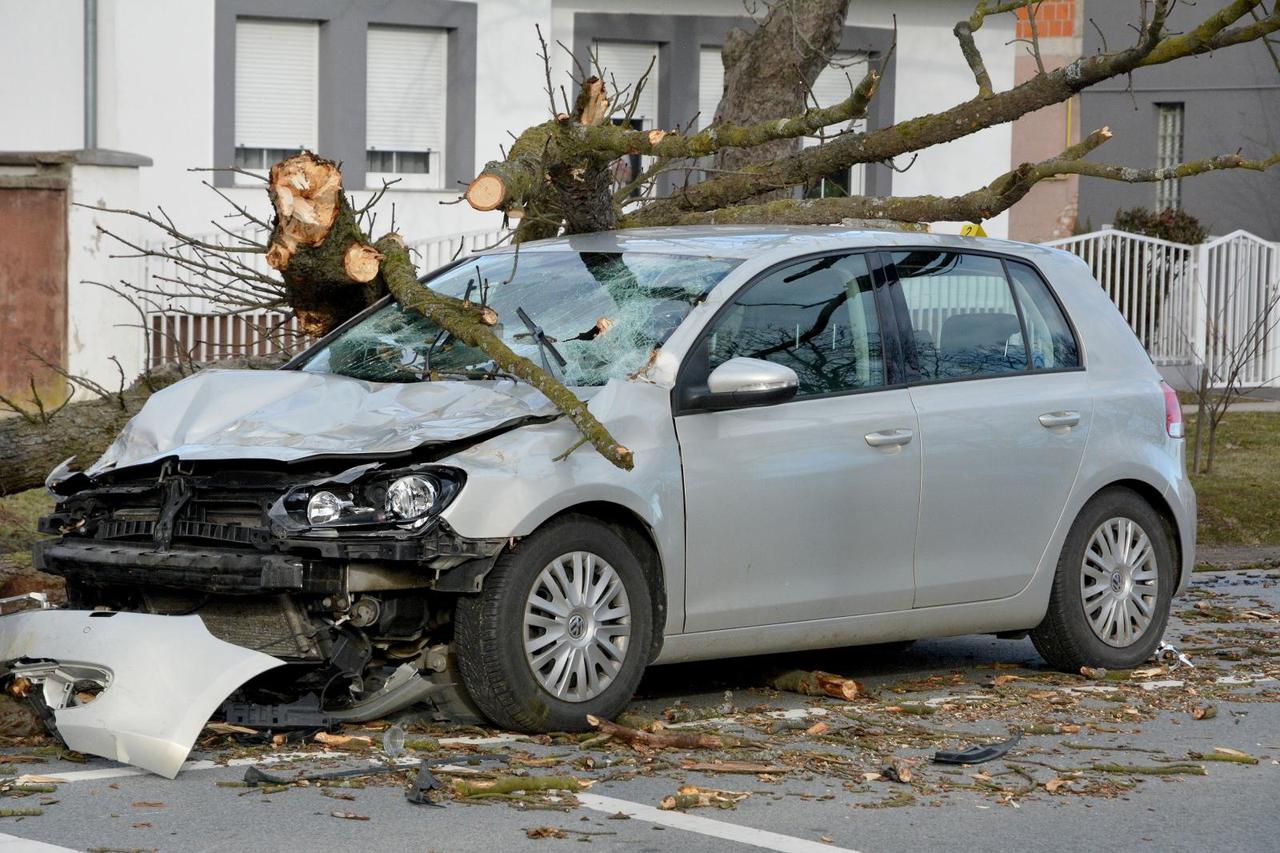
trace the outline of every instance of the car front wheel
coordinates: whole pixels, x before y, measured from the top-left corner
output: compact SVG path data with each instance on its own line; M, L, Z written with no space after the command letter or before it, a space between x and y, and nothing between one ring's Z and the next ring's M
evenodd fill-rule
M1030 634L1036 648L1052 666L1075 673L1083 666L1129 669L1150 658L1165 631L1177 572L1167 526L1144 499L1128 489L1114 488L1101 493L1084 508L1068 535L1058 564L1046 617Z
M496 724L515 729L538 731L575 731L587 728L587 714L610 719L626 706L641 678L652 642L652 610L649 587L640 563L616 530L593 518L567 516L549 523L502 555L486 578L481 594L460 599L456 609L455 648L464 685L476 705Z

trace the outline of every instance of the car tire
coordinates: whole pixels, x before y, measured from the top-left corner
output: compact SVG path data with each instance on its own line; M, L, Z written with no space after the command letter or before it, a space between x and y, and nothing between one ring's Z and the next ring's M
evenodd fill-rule
M499 557L478 595L461 597L456 605L454 645L462 681L472 700L487 717L500 726L521 731L579 731L588 729L587 714L610 720L628 704L646 667L652 643L653 613L649 584L640 563L615 527L588 517L568 515L549 522ZM587 596L575 584L585 577ZM599 591L600 601L591 605L592 593ZM621 652L620 665L614 652Z
M1142 497L1128 489L1117 487L1100 492L1080 513L1065 540L1054 579L1048 609L1043 621L1030 633L1034 646L1049 664L1060 670L1075 673L1085 666L1124 670L1135 667L1150 658L1166 629L1177 573L1168 526ZM1144 535L1149 546L1150 558L1142 547Z

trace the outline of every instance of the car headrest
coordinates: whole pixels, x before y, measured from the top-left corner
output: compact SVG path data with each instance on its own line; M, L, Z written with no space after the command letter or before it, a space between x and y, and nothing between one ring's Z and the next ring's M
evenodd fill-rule
M941 349L950 351L971 350L993 347L1004 347L1011 336L1020 334L1021 330L1017 315L1009 313L972 313L953 315L945 320L941 328L939 345Z

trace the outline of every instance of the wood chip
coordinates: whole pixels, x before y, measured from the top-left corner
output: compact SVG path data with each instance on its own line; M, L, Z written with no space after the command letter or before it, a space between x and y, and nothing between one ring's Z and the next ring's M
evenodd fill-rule
M335 734L322 731L316 734L314 738L315 742L329 746L348 748L364 748L372 746L372 738L365 736Z

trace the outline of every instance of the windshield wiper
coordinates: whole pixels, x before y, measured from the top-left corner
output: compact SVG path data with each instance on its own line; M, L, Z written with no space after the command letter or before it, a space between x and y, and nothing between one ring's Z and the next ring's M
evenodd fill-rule
M546 353L549 352L562 371L567 365L567 361L555 347L553 341L546 334L543 329L534 322L521 306L516 308L517 315L526 327L532 337L538 345L543 368L550 374L551 370Z
M450 333L446 330L441 330L425 352L423 373L424 377L429 378L431 371L431 358L433 351L450 337ZM478 265L476 271L477 277L469 280L462 299L463 302L468 302L480 276ZM484 307L486 292L482 283L481 290L482 295L481 304Z

